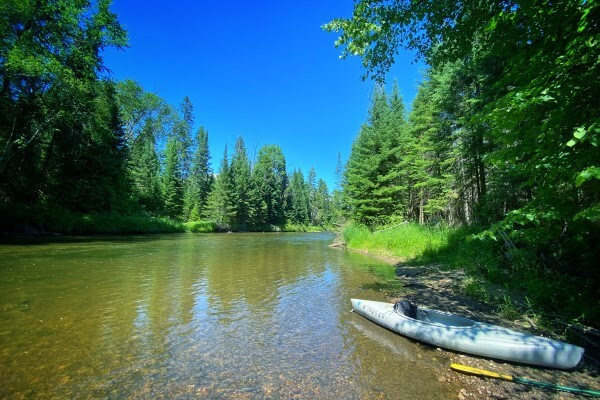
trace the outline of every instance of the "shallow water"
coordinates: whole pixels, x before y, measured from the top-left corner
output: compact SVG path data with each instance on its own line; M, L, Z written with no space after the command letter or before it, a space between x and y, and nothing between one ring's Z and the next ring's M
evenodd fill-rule
M367 257L328 247L333 238L328 234L179 234L144 236L40 239L31 238L15 239L0 245L0 398L249 398L355 399L378 398L442 399L450 396L451 387L436 380L446 366L439 359L439 352L387 331L351 312L350 297L383 300L386 294L364 287L377 281L392 277L395 269Z

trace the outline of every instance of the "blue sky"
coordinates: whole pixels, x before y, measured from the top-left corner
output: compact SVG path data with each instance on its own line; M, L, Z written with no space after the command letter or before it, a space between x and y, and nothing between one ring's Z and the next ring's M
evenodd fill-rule
M289 171L300 167L306 175L312 166L331 188L335 181L334 174L338 150L344 160L348 157L352 142L366 116L373 82L360 80L363 71L359 58L339 59L340 50L334 47L335 34L325 32L319 27L335 17L351 16L353 0L308 1L200 2L191 0L166 2L155 0L143 1L113 0L112 8L129 34L130 47L124 50L108 49L103 60L116 79L134 79L147 90L157 93L172 105L178 105L185 96L189 96L194 106L196 128L202 125L208 130L213 169L217 170L226 143L232 148L237 136L243 135L251 160L263 144L278 144L283 149ZM412 64L413 53L401 53L388 76L388 87L396 77L407 105L413 100L424 64Z

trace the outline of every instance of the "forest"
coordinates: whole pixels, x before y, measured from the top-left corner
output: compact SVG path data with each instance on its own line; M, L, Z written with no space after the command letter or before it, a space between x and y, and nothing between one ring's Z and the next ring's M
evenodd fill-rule
M103 62L102 53L106 47L124 48L128 43L127 34L106 1L93 2L85 1L70 2L56 1L28 2L10 0L2 3L0 11L0 78L2 85L0 100L0 201L2 212L2 230L55 231L65 233L179 230L183 227L176 221L191 221L193 230L262 230L305 229L309 226L329 226L332 220L331 199L325 181L317 178L314 168L306 176L299 170L287 172L285 156L278 145L264 145L254 158L250 159L242 136L233 144L231 153L225 148L218 172L211 169L207 130L202 127L193 133L195 115L192 103L186 96L178 107L174 107L155 94L147 92L134 81L114 81Z
M397 86L387 95L382 85L375 88L368 117L355 140L345 171L343 186L343 209L357 222L371 229L406 221L422 225L469 227L460 245L474 248L456 264L469 266L476 275L522 288L528 284L530 300L540 299L559 310L580 304L576 315L594 320L600 309L600 139L600 7L597 1L505 1L479 2L442 0L410 1L356 1L352 17L335 19L323 27L340 35L335 44L342 49L342 57L360 56L366 76L382 84L399 48L412 50L429 65L407 116ZM481 257L488 248L491 255L485 261Z

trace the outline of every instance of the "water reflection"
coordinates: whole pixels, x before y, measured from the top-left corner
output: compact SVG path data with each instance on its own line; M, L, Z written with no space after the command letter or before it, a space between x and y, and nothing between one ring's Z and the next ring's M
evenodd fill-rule
M263 234L179 235L122 238L56 239L52 242L0 245L0 377L0 398L40 397L162 397L311 398L396 398L406 396L427 399L446 397L447 389L435 380L438 366L415 361L430 356L413 343L375 326L350 313L350 297L376 298L382 294L360 288L380 276L393 275L393 269L362 256L328 248L332 236L324 234Z

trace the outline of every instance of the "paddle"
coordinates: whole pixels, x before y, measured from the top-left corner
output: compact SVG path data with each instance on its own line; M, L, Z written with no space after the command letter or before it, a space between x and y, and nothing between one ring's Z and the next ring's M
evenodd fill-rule
M482 376L525 384L544 388L570 392L579 394L583 394L600 397L600 391L576 388L553 384L544 382L534 381L510 375L502 374L490 371L452 363L451 368L457 371L469 374Z

